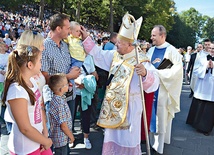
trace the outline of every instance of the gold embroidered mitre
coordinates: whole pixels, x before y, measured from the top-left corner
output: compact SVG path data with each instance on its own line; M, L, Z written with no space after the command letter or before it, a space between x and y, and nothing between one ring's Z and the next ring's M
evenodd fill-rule
M139 33L143 18L141 16L139 19L135 20L135 19L131 14L127 13L126 13L122 19L122 23L120 29L118 33L118 38L131 42L134 42L135 38L136 40Z

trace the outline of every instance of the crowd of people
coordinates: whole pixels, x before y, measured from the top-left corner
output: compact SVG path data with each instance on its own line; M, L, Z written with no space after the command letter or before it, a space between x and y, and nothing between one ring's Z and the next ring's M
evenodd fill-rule
M183 57L174 46L166 42L167 32L163 25L155 25L151 31L151 37L152 45L142 40L139 46L132 44L137 38L143 19L133 20L133 16L127 13L123 17L120 31L110 33L86 28L77 22L70 21L69 17L63 14L55 14L42 22L36 18L0 11L4 15L0 19L0 92L2 97L1 116L5 121L9 135L8 146L10 154L41 154L51 155L53 151L57 155L67 155L75 140L75 121L77 110L81 112L81 123L85 149L93 148L90 138L90 127L92 122L104 129L104 139L102 155L124 155L141 155L141 143L149 142L153 152L163 154L164 143L170 144L172 121L176 113L180 111L180 97L183 79L190 80L191 92L190 97L194 96L188 117L186 122L207 135L212 131L214 119L213 111L214 106L210 103L214 102L213 93L213 68L214 44L209 40L204 40L204 44L198 44L197 54L191 54L192 48L187 46L187 52ZM98 92L103 92L104 96L97 100ZM142 119L145 111L147 118L146 122ZM212 88L209 93L205 92L208 86ZM98 102L102 102L101 107L98 111ZM140 55L134 54L137 49ZM209 114L210 120L204 115ZM171 62L167 64L163 68L163 64ZM148 130L143 129L146 125Z

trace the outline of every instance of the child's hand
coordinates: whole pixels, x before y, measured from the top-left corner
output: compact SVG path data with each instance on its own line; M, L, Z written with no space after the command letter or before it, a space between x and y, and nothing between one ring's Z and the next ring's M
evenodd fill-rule
M72 136L70 138L70 144L72 144L75 140L74 135L73 137L73 133Z
M41 145L40 148L40 150L41 152L48 149L52 146L52 141L49 137L45 145Z

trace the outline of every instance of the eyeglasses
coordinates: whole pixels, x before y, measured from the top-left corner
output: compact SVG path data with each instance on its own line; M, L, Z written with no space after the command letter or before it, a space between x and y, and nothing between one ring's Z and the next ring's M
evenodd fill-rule
M28 46L26 49L27 54L28 58L28 60L26 65L28 68L28 62L32 60L29 58L33 56L33 50L31 46Z

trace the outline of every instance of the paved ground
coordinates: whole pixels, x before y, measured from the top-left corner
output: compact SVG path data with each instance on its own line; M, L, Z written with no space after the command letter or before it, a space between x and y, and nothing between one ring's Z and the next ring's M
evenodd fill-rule
M181 101L181 112L177 114L176 113L176 118L173 120L171 145L169 145L165 144L164 155L214 155L214 131L209 135L211 136L204 136L203 134L199 133L194 129L190 126L185 123L191 102L191 100L188 96L190 92L189 87L188 85L184 85L182 90ZM79 127L74 128L76 129L77 133L75 133L76 137L78 138L74 148L72 149L70 154L73 155L101 155L103 137L103 133L102 130L97 130L91 129L90 139L93 146L94 147L90 150L85 150L83 144L83 140L81 135L81 131ZM7 143L8 135L5 135L6 130L3 127L3 132L1 136L0 149L0 155L7 155L8 151L6 143ZM146 150L145 145L142 146L142 151L145 152ZM77 121L75 126L79 126L79 122ZM144 154L146 153L141 153Z
M206 136L198 132L193 128L189 125L185 124L191 102L192 99L188 98L188 97L190 93L189 87L188 85L184 85L182 90L181 101L181 112L177 114L176 115L175 119L173 120L172 135L171 144L169 145L165 145L164 154L165 155L214 155L214 131L208 136Z

